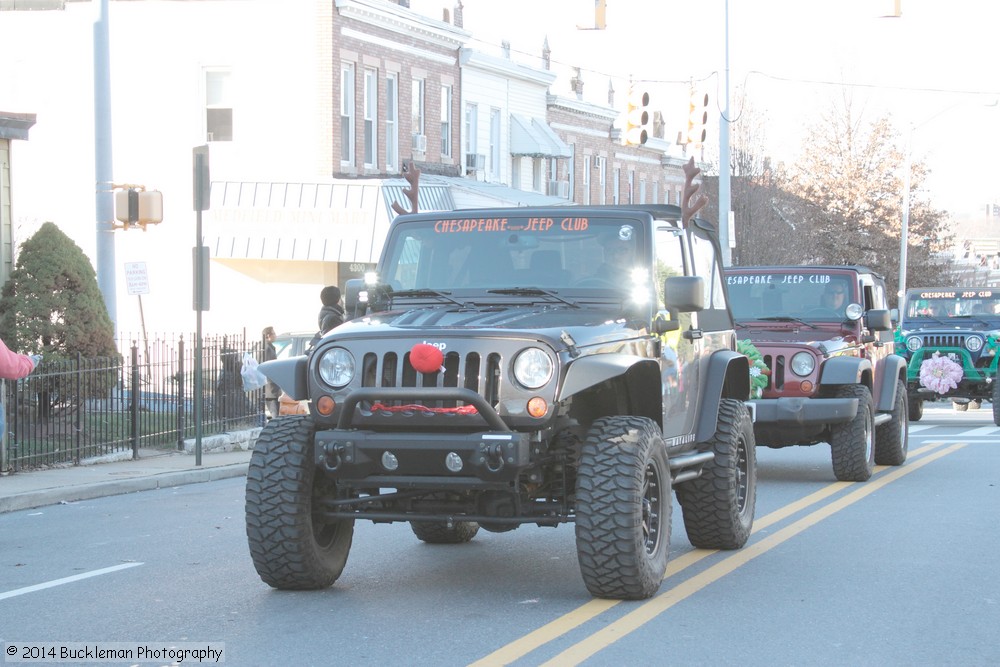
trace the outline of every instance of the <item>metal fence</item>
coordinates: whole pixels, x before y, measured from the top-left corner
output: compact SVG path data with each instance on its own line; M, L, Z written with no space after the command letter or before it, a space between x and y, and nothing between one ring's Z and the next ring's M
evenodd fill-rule
M196 437L195 337L169 334L149 338L122 337L119 346L121 356L63 361L43 361L30 376L18 381L4 381L0 394L6 421L0 444L0 474L56 464L77 464L94 457L129 451L136 459L140 449L183 449L184 439ZM202 337L201 433L210 434L262 425L263 421L263 390L244 392L240 373L244 351L261 360L262 340L248 341L245 334Z

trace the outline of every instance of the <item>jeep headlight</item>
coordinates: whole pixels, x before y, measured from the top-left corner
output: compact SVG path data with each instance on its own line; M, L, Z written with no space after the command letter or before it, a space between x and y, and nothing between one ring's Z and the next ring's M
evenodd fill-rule
M906 346L909 351L914 352L922 347L922 341L921 337L917 336L912 336L906 339Z
M977 352L982 349L983 345L983 339L978 336L969 336L965 342L965 347L971 352Z
M340 388L350 383L355 373L355 361L352 354L347 350L341 347L332 347L323 353L319 360L318 370L320 378L329 385L335 388Z
M798 352L791 359L790 365L792 372L799 376L809 376L815 369L815 359L813 355L807 352Z
M527 348L518 354L514 361L513 368L514 377L519 384L528 389L536 389L544 385L550 380L553 370L553 364L549 355L539 348Z

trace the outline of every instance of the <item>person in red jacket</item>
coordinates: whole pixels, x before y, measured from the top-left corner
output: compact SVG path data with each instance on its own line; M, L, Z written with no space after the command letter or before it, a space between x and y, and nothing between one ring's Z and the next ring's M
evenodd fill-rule
M0 379L17 380L25 377L33 371L42 355L35 355L31 356L14 352L10 350L4 342L0 338Z

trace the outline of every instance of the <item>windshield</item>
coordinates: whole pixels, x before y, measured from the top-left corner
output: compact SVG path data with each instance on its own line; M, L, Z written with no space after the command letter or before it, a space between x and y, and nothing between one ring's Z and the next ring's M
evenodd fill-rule
M987 288L969 288L952 290L909 290L907 294L904 320L937 320L960 317L977 317L992 320L1000 318L1000 291Z
M844 274L805 272L777 272L773 273L734 274L730 273L726 277L732 312L737 321L768 319L794 321L798 319L809 321L839 321L844 320L846 305L858 301L855 291L856 281Z
M571 287L596 288L626 287L633 269L649 265L643 259L643 228L636 221L617 217L597 218L568 218L506 217L494 219L450 218L402 223L390 238L380 278L391 285L394 291L515 288L556 289Z

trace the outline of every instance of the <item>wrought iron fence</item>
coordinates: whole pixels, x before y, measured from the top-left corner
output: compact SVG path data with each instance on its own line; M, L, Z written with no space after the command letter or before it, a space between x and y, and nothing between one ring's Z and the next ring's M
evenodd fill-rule
M195 336L165 334L150 338L122 336L119 345L121 356L63 361L43 361L30 376L18 381L3 381L1 396L6 422L0 445L0 473L58 464L79 464L86 459L129 450L137 458L140 449L183 449L184 439L195 437L199 426L196 422ZM244 351L261 360L262 340L248 341L245 334L202 336L202 365L201 428L203 435L262 425L263 419L263 390L244 392L240 373Z

